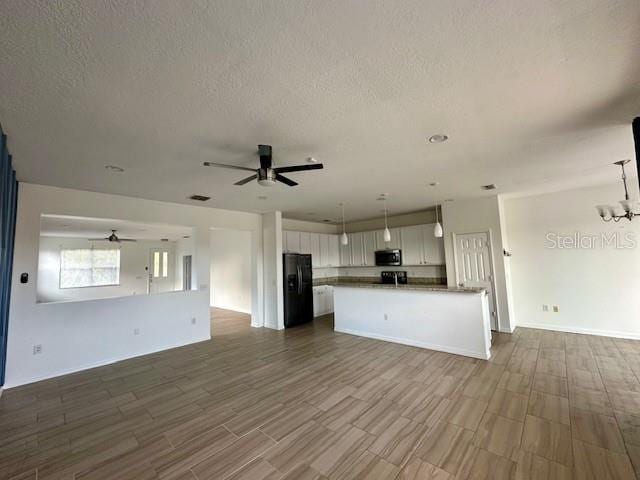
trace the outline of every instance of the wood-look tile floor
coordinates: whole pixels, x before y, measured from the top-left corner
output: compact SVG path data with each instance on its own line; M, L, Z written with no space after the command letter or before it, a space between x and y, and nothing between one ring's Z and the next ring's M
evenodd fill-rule
M280 332L250 328L248 316L225 311L215 311L212 340L6 391L0 400L0 479L192 479L484 479L633 479L640 466L640 342L518 328L514 335L496 335L490 362L334 333L331 316L318 319L311 325Z

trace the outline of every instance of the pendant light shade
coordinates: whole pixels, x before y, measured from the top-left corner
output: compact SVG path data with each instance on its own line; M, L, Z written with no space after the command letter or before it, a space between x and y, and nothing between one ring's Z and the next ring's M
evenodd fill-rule
M388 228L387 219L386 197L384 197L384 205L385 223L385 227L383 235L383 239L385 243L389 243L391 240L391 236L390 232Z
M342 214L343 232L340 238L340 241L343 246L347 246L349 242L349 241L348 237L346 233L345 218L344 207L344 203L341 203L340 205L342 209Z
M443 237L443 230L442 226L439 221L438 214L438 207L436 204L436 223L434 227L434 237L439 238Z

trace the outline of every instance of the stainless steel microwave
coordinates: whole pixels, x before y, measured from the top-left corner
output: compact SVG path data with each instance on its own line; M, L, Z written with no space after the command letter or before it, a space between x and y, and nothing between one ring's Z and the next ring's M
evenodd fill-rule
M375 262L376 266L402 266L402 255L400 249L388 249L386 250L380 250L375 252Z

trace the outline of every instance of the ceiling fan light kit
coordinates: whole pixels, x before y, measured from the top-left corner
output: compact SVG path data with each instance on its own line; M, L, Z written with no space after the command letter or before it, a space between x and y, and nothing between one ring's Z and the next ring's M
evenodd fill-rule
M618 201L624 211L623 215L618 215L616 211L616 207L607 205L597 205L596 208L601 219L606 222L614 221L619 222L623 217L630 221L636 216L640 215L639 211L633 212L637 204L637 201L631 200L628 192L626 172L625 171L625 165L631 161L627 159L614 162L614 164L620 166L622 171L622 180L624 188L625 196L624 200Z
M235 183L236 186L242 186L256 179L258 184L265 187L270 187L279 182L291 187L298 185L298 183L281 174L310 170L323 169L323 164L319 163L313 163L306 165L301 165L273 168L272 145L258 145L258 153L260 160L260 168L251 168L212 162L204 162L204 166L225 168L239 170L254 172L254 174Z
M130 242L135 242L138 240L127 238L121 238L116 234L117 230L112 229L110 235L106 237L100 238L91 238L86 240L91 241L106 241L115 243Z

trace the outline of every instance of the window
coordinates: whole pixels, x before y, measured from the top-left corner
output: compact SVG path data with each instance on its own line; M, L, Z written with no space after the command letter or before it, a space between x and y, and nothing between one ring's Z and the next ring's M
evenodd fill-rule
M60 289L71 288L119 285L120 257L120 249L62 249L60 255Z
M159 278L161 277L166 278L168 277L168 251L153 251L153 278Z

